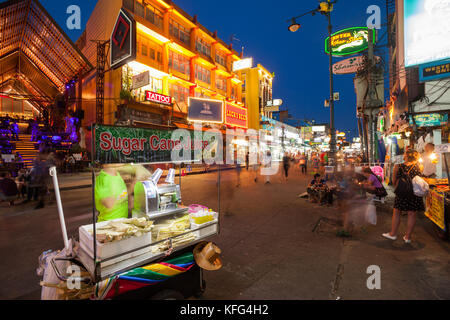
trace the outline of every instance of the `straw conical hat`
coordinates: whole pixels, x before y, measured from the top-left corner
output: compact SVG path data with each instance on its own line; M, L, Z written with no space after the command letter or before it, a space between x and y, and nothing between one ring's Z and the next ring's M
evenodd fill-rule
M220 269L222 266L222 260L220 257L221 249L217 247L214 243L210 242L201 242L194 248L193 252L195 260L197 265L203 269L212 271Z

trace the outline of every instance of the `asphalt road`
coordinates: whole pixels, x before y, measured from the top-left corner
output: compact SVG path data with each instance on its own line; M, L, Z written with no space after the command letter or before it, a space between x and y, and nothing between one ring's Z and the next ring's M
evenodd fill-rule
M202 299L280 299L284 300L313 299L450 299L450 244L436 237L432 223L421 214L418 222L412 244L406 246L400 238L394 242L382 238L381 233L389 231L391 211L378 209L378 224L355 232L352 238L344 239L335 236L342 216L337 208L320 207L296 196L304 191L311 176L303 177L295 168L287 182L279 175L271 178L271 184L264 184L262 180L254 183L254 174L243 169L241 176L241 185L237 188L236 171L221 172L221 209L220 234L212 239L223 251L223 268L217 271L205 271L207 289ZM40 254L47 249L63 249L63 244L56 207L54 203L41 210L33 210L33 204L20 205L9 209L4 202L0 207L0 299L40 299L39 279L35 272ZM77 237L78 227L91 222L91 189L80 189L62 192L62 199L69 236ZM182 196L185 204L199 203L212 208L218 207L217 173L182 177ZM367 280L371 274L367 273L368 266L379 266L381 274L381 289L368 289ZM406 219L401 225L400 232L405 230Z

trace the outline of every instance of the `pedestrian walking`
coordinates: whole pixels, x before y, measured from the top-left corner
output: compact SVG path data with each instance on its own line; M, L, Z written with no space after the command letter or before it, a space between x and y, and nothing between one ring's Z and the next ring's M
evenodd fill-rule
M272 161L272 156L270 151L268 149L264 157L264 169L267 169L271 167ZM270 172L266 172L269 170L264 170L265 172L265 184L270 184Z
M12 140L19 141L19 136L20 130L18 125L16 121L15 121L11 124L11 128Z
M249 171L249 152L247 152L245 158L246 170Z
M418 152L412 149L406 151L404 157L405 163L394 166L393 179L393 183L396 187L395 192L396 194L394 204L391 231L382 235L382 236L391 240L396 240L401 218L401 212L407 212L408 216L406 235L402 239L407 243L411 243L411 236L416 223L416 215L418 211L425 211L423 199L415 195L413 191L412 185L407 186L416 175L422 176L418 163L420 156Z
M320 160L317 155L314 155L312 159L313 172L314 174L319 173Z
M302 154L300 157L299 162L301 168L301 172L305 175L307 174L307 159L305 155L306 154Z
M283 157L283 170L286 182L288 180L288 176L290 165L291 158L290 158L288 153L286 152Z

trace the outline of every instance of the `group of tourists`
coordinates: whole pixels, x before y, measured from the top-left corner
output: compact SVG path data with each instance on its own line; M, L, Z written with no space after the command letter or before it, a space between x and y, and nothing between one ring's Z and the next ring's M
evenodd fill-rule
M369 167L362 167L361 171L355 172L355 166L351 165L344 168L343 172L338 172L330 176L325 176L320 173L315 173L313 180L307 185L307 192L310 202L323 206L332 206L335 201L343 214L343 229L337 233L342 236L349 236L356 220L361 221L365 218L360 216L366 214L366 209L373 199L384 199L388 194L383 184L383 177L378 175ZM423 197L417 196L414 192L412 187L406 188L404 180L411 182L414 177L435 177L435 164L427 160L433 151L433 145L429 144L425 149L425 154L421 156L416 150L406 149L404 156L404 163L395 165L393 172L392 180L395 196L391 228L389 232L382 234L386 239L397 240L398 232L402 213L408 216L406 231L402 238L405 243L411 243L411 238L416 222L417 213L425 211L424 201Z

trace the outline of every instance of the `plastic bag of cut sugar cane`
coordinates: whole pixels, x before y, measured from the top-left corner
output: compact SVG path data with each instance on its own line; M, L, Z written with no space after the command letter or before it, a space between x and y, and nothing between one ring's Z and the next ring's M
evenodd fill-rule
M377 217L376 208L372 201L367 206L365 213L365 221L370 224L375 225L377 224Z

